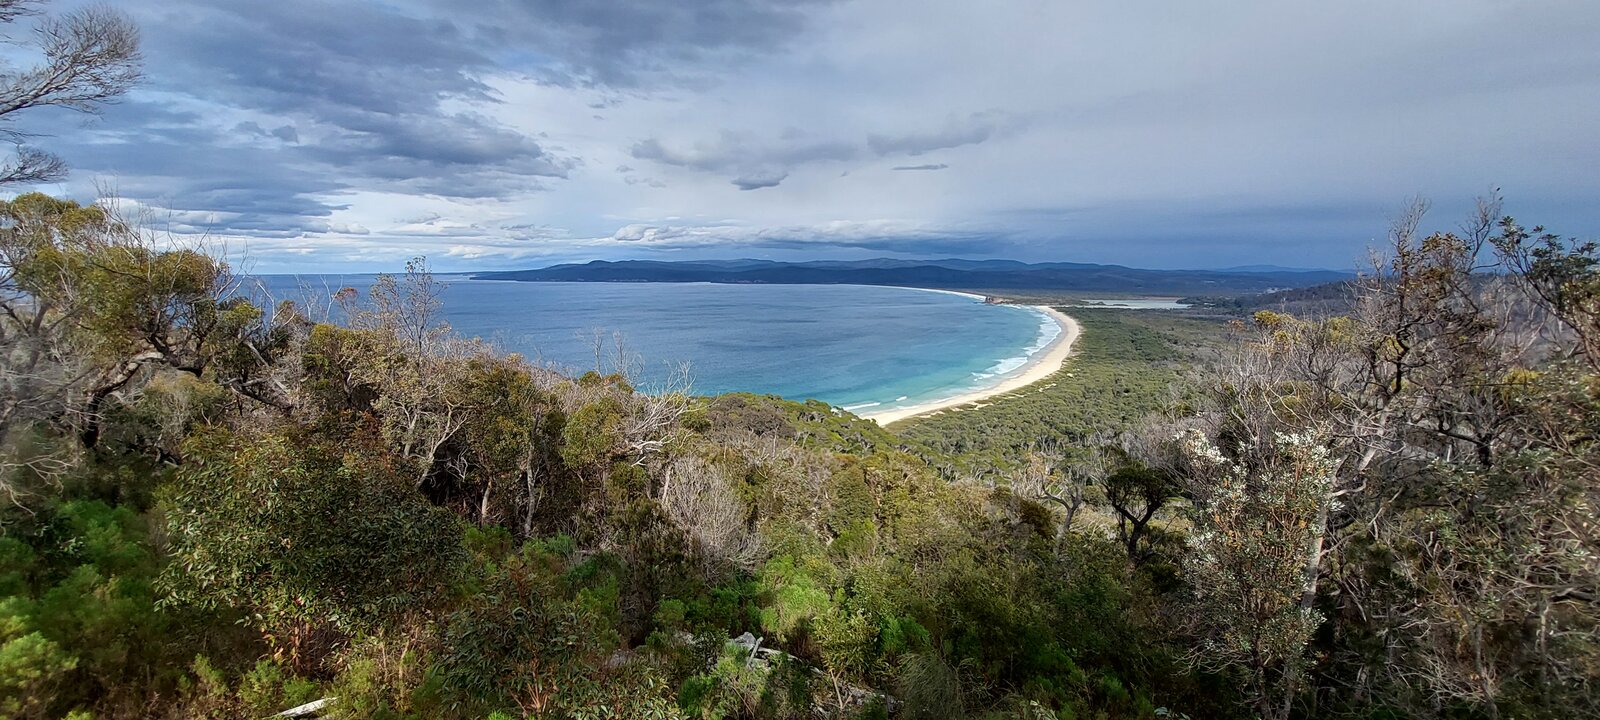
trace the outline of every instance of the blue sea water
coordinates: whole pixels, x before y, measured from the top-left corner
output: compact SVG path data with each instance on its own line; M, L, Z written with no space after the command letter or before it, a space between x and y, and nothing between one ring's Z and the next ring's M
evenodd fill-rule
M902 288L842 285L743 285L655 283L566 283L490 281L440 275L447 286L441 297L445 318L460 335L483 337L500 349L575 373L596 368L594 337L620 337L626 351L635 357L642 390L661 385L675 367L687 362L696 395L740 391L777 394L792 399L814 398L863 413L949 397L994 382L994 377L1016 370L1055 337L1060 327L1032 308L985 304L973 296ZM374 277L354 276L260 276L261 288L277 300L323 301L341 286L365 292ZM600 370L613 370L609 350Z

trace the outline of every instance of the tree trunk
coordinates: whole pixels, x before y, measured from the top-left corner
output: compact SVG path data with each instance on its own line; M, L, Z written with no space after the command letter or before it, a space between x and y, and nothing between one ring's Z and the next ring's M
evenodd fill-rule
M85 448L95 448L101 436L102 425L99 413L105 399L131 381L146 362L161 359L162 355L154 350L136 355L111 372L105 380L89 391L83 412L84 424L79 433L80 441Z
M1300 602L1300 610L1302 614L1310 614L1314 605L1317 591L1330 511L1332 504L1331 499L1324 499L1318 512L1314 525L1315 531L1306 550L1305 566L1302 572L1303 584ZM1291 662L1285 673L1283 684L1282 710L1281 717L1285 718L1289 716L1298 688L1301 671L1300 662Z

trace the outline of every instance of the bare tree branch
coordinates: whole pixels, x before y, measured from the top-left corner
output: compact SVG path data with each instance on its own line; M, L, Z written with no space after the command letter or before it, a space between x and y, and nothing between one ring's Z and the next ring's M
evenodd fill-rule
M13 126L15 113L39 107L59 107L93 114L126 93L143 76L139 29L126 14L105 6L90 6L38 21L28 46L43 57L37 64L20 70L0 72L0 138L19 145L16 158L0 168L0 185L52 181L65 175L65 163L49 153L20 146L31 135ZM0 0L0 24L14 22L23 16L35 14L38 3L28 0Z

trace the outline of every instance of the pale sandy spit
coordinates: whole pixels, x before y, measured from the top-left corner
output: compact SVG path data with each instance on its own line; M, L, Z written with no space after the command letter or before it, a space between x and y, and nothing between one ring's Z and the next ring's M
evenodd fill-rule
M1071 354L1075 343L1081 332L1080 324L1073 318L1048 306L1032 306L1052 317L1061 327L1061 331L1050 346L1034 354L1024 366L1013 372L999 378L996 384L954 396L909 406L857 413L861 417L886 425L900 420L969 404L1014 391L1048 378L1058 372Z

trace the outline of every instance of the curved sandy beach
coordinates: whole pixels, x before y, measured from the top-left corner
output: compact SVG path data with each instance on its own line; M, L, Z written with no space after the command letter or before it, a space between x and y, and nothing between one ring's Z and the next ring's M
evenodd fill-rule
M1002 377L997 384L951 397L904 407L887 409L881 411L858 413L859 417L876 421L882 425L944 409L976 402L1017 390L1049 377L1059 371L1070 355L1081 330L1077 320L1048 306L1032 306L1050 316L1060 324L1062 331L1051 345L1031 357L1026 365L1009 375Z

